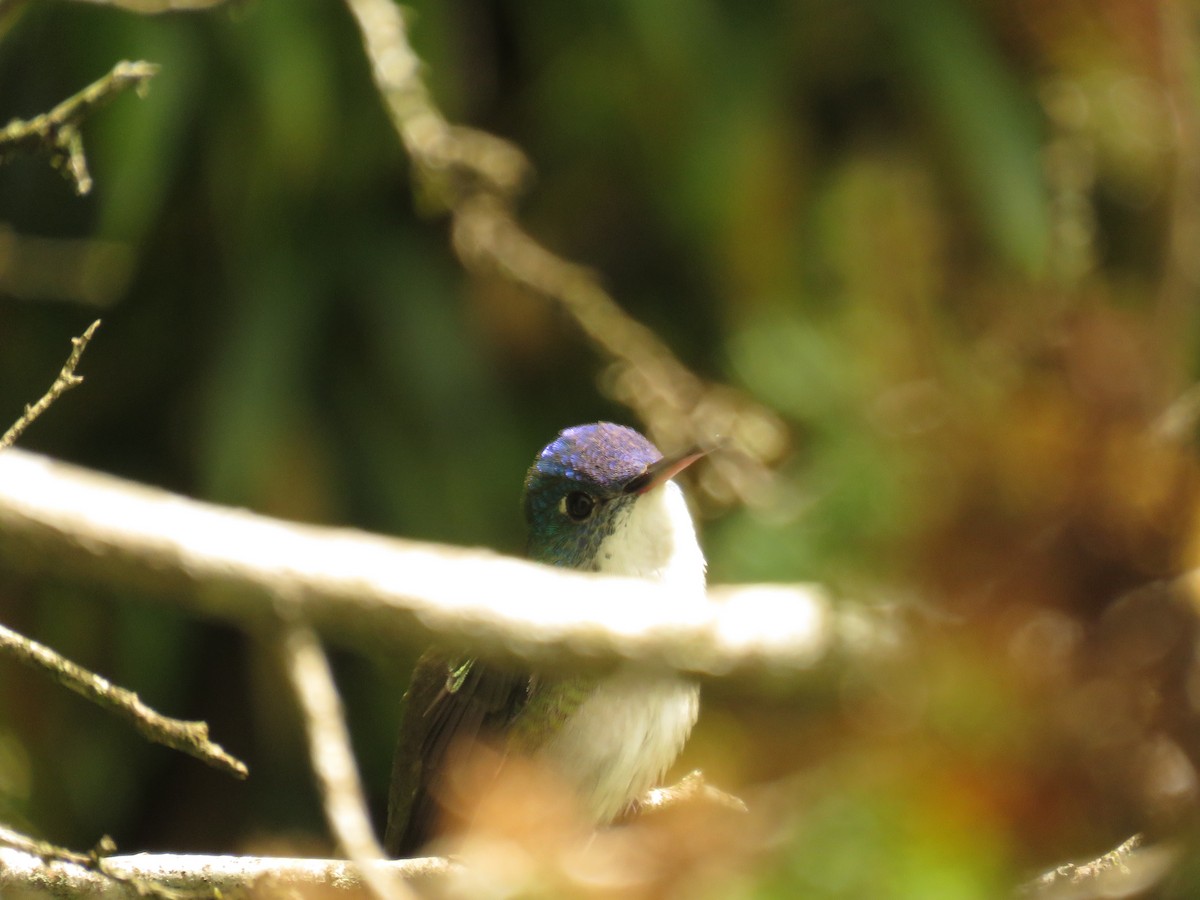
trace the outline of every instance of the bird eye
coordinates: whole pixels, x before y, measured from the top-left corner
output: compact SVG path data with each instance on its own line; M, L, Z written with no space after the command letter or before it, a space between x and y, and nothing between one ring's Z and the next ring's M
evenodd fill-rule
M596 505L595 499L586 492L574 491L565 495L561 501L560 508L570 519L576 522L581 522L590 517Z

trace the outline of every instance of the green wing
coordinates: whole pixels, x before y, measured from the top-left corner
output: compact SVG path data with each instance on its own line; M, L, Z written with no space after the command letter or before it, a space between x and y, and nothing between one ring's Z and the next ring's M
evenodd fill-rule
M393 766L385 841L386 852L393 857L413 856L434 834L438 819L437 782L442 774L450 748L457 742L495 739L504 733L528 700L532 685L531 675L481 663L469 657L457 656L443 650L431 650L422 656L415 669L406 699Z

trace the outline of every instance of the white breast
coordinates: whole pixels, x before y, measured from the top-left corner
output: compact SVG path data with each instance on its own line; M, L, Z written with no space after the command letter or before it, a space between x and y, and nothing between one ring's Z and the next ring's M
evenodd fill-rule
M655 675L629 668L600 681L588 697L540 752L573 784L586 809L599 824L611 822L634 801L650 789L679 755L699 713L699 686L680 677Z
M672 674L664 674L631 664L601 681L542 751L577 787L580 796L598 823L612 821L634 800L651 788L678 756L699 714L699 689L696 684ZM596 556L598 571L667 582L683 592L704 591L705 563L685 500L678 486L670 482L638 497L612 534L603 541Z

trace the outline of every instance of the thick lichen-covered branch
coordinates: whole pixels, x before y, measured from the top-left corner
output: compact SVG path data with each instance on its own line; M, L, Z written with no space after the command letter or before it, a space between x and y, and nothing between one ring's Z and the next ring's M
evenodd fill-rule
M158 66L144 61L121 61L108 74L59 104L50 111L28 120L13 119L0 132L0 161L14 153L46 153L53 166L62 170L73 183L78 194L86 194L91 190L92 182L83 148L80 126L89 115L129 88L144 91L147 81L158 72Z
M107 861L116 850L114 842L107 835L90 851L83 853L28 836L0 824L0 896L32 897L47 894L55 896L99 895L150 897L160 900L192 900L199 895L194 891L176 891L139 874L107 870ZM199 896L213 896L207 891Z
M109 6L144 15L155 15L171 12L197 11L209 9L223 4L227 0L77 0L77 2L86 2L98 5Z
M141 900L149 895L230 900L249 898L310 896L363 896L364 883L354 864L345 860L167 854L139 854L103 857L102 872L81 860L72 861L54 856L48 858L28 850L0 846L0 896L41 897L87 897L96 900ZM376 864L378 870L419 886L446 879L456 871L456 866L443 858L386 861Z

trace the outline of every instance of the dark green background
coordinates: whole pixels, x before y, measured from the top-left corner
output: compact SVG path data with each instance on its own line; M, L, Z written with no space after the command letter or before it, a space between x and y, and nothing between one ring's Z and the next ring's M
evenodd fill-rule
M978 631L922 660L919 711L898 731L854 712L861 693L891 712L885 689L823 684L811 706L783 696L755 715L718 690L692 755L739 785L785 785L804 797L779 827L793 848L759 872L757 888L822 896L988 896L1008 879L1070 853L1101 852L1156 815L1052 739L1005 654L1006 609L1075 617L1086 634L1116 589L1176 570L1191 558L1190 526L1152 480L1148 543L1108 543L1107 509L1120 536L1143 525L1131 496L1154 461L1119 456L1125 434L1140 434L1195 372L1196 96L1195 15L1191 4L840 0L793 2L470 2L412 3L411 34L436 100L451 120L488 129L521 145L538 170L520 215L549 248L594 268L628 313L653 328L696 373L745 391L785 416L795 441L768 509L709 509L703 532L712 581L821 579L854 596L894 584L965 617ZM122 95L83 128L96 188L83 199L42 158L17 157L0 166L0 217L15 242L0 257L0 422L10 421L50 383L75 336L96 316L105 321L81 367L88 378L27 432L23 447L187 494L285 517L520 553L520 479L533 454L563 426L604 418L636 424L596 388L604 363L555 305L459 267L443 219L423 216L405 158L375 93L352 17L336 2L255 0L200 13L143 17L82 3L32 3L0 37L0 118L41 113L128 57L162 65L145 99ZM329 852L294 713L269 645L94 585L31 583L0 572L2 620L117 680L168 713L210 721L215 738L248 761L254 776L242 785L141 739L81 701L9 664L0 666L0 820L82 847L110 832L124 850ZM409 658L342 651L336 655L363 774L379 806ZM1017 566L1020 587L987 593Z

